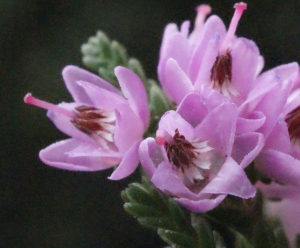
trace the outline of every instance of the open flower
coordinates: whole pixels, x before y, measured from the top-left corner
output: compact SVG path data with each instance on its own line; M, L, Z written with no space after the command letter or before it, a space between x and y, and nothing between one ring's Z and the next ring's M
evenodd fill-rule
M74 66L66 66L62 73L66 85L74 100L72 103L62 103L55 105L34 98L31 94L27 94L25 98L25 102L48 110L48 116L53 122L57 128L72 138L57 142L40 151L39 157L45 164L59 168L78 171L90 171L103 170L114 166L119 165L110 178L115 179L123 178L132 173L139 163L138 148L144 132L148 126L149 116L146 93L143 85L141 81L134 73L127 69L122 67L116 67L115 72L118 79L125 98L121 94L119 91L110 84L99 77L87 71Z
M267 119L273 119L273 125L260 131L266 136L266 143L264 148L255 161L256 166L260 172L266 175L272 179L288 185L300 186L300 128L299 130L300 122L300 94L299 90L295 90L289 95L290 90L293 86L293 81L287 84L286 90L280 91L276 93L265 102L264 110L265 114L271 116ZM281 105L281 108L273 107Z
M258 133L250 132L235 136L237 116L237 106L222 97L211 90L207 94L191 93L186 96L176 111L169 111L161 118L156 135L156 139L148 138L141 142L139 153L142 165L156 187L172 197L179 203L194 212L206 212L216 207L228 194L244 198L249 198L255 196L255 189L248 179L243 169L255 158L263 146L263 136Z
M197 9L198 12L193 32L189 36L189 22L184 22L179 30L175 24L170 24L166 27L161 48L158 69L159 78L163 88L172 101L178 104L184 97L189 92L195 89L199 90L203 85L207 85L230 99L238 105L244 102L251 90L256 87L255 79L262 69L264 64L264 61L255 43L245 38L239 38L235 37L235 32L239 21L247 5L243 3L234 4L235 12L227 32L221 19L217 16L212 16L204 23L205 17L211 11L208 5L200 5Z

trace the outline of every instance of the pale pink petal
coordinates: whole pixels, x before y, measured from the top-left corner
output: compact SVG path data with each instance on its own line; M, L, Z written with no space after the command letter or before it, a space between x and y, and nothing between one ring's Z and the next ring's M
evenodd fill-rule
M201 192L201 194L228 194L247 199L255 196L256 190L247 177L244 171L233 159L229 157L225 162L216 176L211 182L209 182Z
M175 103L179 104L184 97L190 92L194 89L192 83L180 66L177 61L172 58L171 58L166 62L165 71L165 75L168 75L167 76L164 82L161 82L163 88L166 93Z
M150 114L148 106L146 91L142 82L137 75L128 69L124 67L115 67L115 73L119 81L120 86L125 97L127 98L130 105L132 109L136 114L136 115L140 117L143 122L145 130L148 126Z
M180 178L174 170L175 170L172 166L172 165L166 162L162 162L155 171L151 179L151 180L156 187L166 193L166 194L180 198L186 198L194 200L198 199L198 196L187 188L183 182L182 178Z
M167 111L161 119L159 123L159 129L162 129L169 133L172 137L175 133L175 131L177 128L179 132L182 136L183 134L187 140L193 140L194 138L194 129L191 124L190 124L185 120L177 113L174 111Z
M124 178L132 174L137 167L139 163L139 159L138 150L140 142L140 140L137 140L132 146L125 154L122 160L122 161L116 169L109 178L109 179L114 180L119 180Z
M207 114L208 112L207 108L201 100L201 97L199 93L190 93L186 96L178 107L176 112L181 115L182 118L184 119L194 127L198 125L204 118Z
M192 200L184 198L175 198L175 201L185 207L189 210L193 212L199 213L203 213L211 210L215 208L225 199L226 195L217 195L215 198L209 199Z
M257 66L259 61L259 51L256 45L253 41L243 38L238 38L232 45L231 49L232 63L232 78L231 82L233 86L239 93L239 98L245 99L251 90L255 87L254 82L255 82Z
M115 112L116 116L116 127L114 133L114 142L115 144L118 148L119 152L123 154L127 152L127 151L137 140L141 140L143 135L144 129L143 123L142 123L141 119L136 116L136 115L130 107L128 103L126 104L122 104L118 106Z
M236 130L236 134L240 134L250 132L256 131L259 128L264 124L266 118L263 113L257 111L252 113L246 118L238 117L237 121Z
M163 49L161 52L160 58L158 66L158 74L160 82L163 87L166 82L168 75L166 72L166 67L167 61L171 58L175 60L179 65L180 68L186 73L192 53L192 49L189 43L187 38L182 34L178 32L171 35L168 40L165 41L163 45Z
M70 65L64 68L62 72L62 75L68 90L71 94L74 100L74 101L79 102L86 104L91 104L90 98L87 96L85 92L82 92L82 88L75 82L79 81L83 81L88 82L95 85L99 87L115 93L120 94L116 88L112 85L101 78L87 71L76 66Z
M250 133L246 133L236 136L234 143L232 154L233 159L244 169L245 168L253 161L262 149L264 146L264 137L263 135L259 133L252 132Z
M212 15L214 16L209 17L205 23L201 32L200 36L196 42L196 43L190 63L188 71L188 75L193 83L194 82L195 82L199 72L200 72L201 64L206 64L207 62L204 58L204 54L206 53L208 44L211 40L216 38L217 36L218 38L218 44L220 44L225 36L226 32L226 30L225 26L222 21L218 16ZM216 58L215 56L214 59Z
M221 153L224 156L230 156L234 139L235 131L237 116L237 108L235 104L229 103L224 103L214 109L213 111L209 112L205 119L195 128L195 136L203 141L209 141L209 146L213 147L216 151Z
M88 95L91 101L91 105L89 106L93 106L99 109L107 111L113 111L116 107L118 105L122 103L124 104L128 102L120 95L115 93L96 86L90 83L81 81L78 81L77 84L81 87L81 91L86 93L87 97Z
M297 186L300 186L300 161L289 155L276 150L268 149L264 149L256 159L255 164L258 170L262 173L269 176L273 179L278 181L284 183Z
M113 167L118 164L121 160L120 154L115 153L110 155L111 156L104 157L99 154L97 156L98 147L88 144L83 143L79 141L73 139L70 139L57 142L40 151L39 158L46 164L58 168L67 170L80 171L95 171L102 170Z
M144 169L150 178L152 177L158 165L163 162L164 158L161 149L161 147L157 145L155 139L153 138L147 138L141 142L139 149L139 153L141 164Z

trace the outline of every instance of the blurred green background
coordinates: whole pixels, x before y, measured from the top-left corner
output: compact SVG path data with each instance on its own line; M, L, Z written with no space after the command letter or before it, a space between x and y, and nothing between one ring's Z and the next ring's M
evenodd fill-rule
M70 64L82 66L81 59L80 46L84 43L100 29L107 33L110 38L115 39L125 45L130 55L141 60L149 77L156 78L156 69L161 38L164 27L169 22L181 23L185 19L193 20L195 16L195 7L202 2L189 0L128 0L95 1L85 0L59 0L55 1L37 0L0 0L0 19L1 93L0 170L0 218L1 222L0 247L107 247L122 248L127 247L140 248L163 247L163 243L157 238L156 233L138 226L137 221L123 211L120 193L134 177L116 182L106 180L112 171L89 173L71 172L55 169L42 164L38 158L39 150L56 141L65 138L46 117L45 111L23 104L23 97L28 91L40 98L55 103L71 100L61 77L61 71L64 66ZM266 68L300 59L300 26L300 0L272 1L251 0L238 28L237 34L256 41L266 61ZM212 5L213 13L220 15L228 28L233 11L232 7L235 1L223 0L206 2Z

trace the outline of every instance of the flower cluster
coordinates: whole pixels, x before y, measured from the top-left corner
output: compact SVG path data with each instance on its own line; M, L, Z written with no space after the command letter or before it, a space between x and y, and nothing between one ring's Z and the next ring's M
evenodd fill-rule
M75 66L67 66L62 73L65 83L75 102L55 105L36 99L30 94L26 95L25 102L47 109L49 118L53 121L57 128L72 138L51 144L40 152L40 158L45 164L68 170L88 171L103 170L112 167L116 168L109 179L116 180L121 179L131 174L140 163L156 187L192 212L201 213L214 209L229 195L245 199L254 197L258 188L267 199L266 208L270 215L279 214L289 240L293 244L296 234L300 232L300 220L298 207L300 200L300 83L299 67L297 63L285 64L262 73L264 61L255 43L251 40L235 35L239 20L247 6L243 3L234 4L235 11L228 29L219 17L214 15L205 20L211 10L208 5L200 5L197 9L197 15L193 31L189 33L190 22L184 21L179 29L174 23L166 26L163 36L158 67L158 78L165 94L174 107L161 116L157 127L155 137L147 137L147 128L151 120L146 91L141 80L131 71L123 67L115 67L115 74L119 82L122 92L101 78ZM255 171L269 180L250 181L245 171L250 164L254 165ZM297 218L292 217L291 212L298 212ZM281 199L281 202L272 202L274 198Z

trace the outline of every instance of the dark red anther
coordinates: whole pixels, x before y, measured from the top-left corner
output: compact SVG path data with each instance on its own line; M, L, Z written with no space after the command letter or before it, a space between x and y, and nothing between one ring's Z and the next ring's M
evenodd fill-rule
M99 119L105 118L105 116L102 111L94 107L84 106L78 106L80 107L76 107L77 113L76 112L76 117L72 122L75 126L77 128L81 131L85 133L90 135L91 134L96 133L100 131L104 131L100 123L102 121Z
M196 158L194 150L195 147L188 141L186 140L184 136L179 133L178 129L176 129L173 138L174 143L173 144L165 143L165 147L169 161L175 166L183 171L184 171L184 168L188 168L192 163L192 161Z
M232 58L230 53L228 49L226 53L222 55L218 55L216 58L216 60L211 70L211 74L210 78L213 83L213 88L217 87L216 83L217 84L220 86L224 86L222 85L227 82L231 82L232 76Z
M291 140L295 140L300 138L300 106L299 106L293 110L286 116L285 120L287 124L290 137Z

